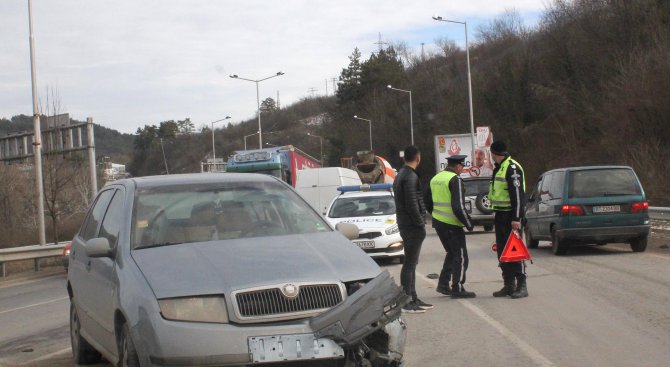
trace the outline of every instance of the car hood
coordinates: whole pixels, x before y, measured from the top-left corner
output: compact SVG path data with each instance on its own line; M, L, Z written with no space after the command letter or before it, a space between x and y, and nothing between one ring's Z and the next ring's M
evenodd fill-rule
M365 217L343 218L328 218L329 222L335 227L339 223L349 223L354 224L361 230L376 229L380 229L386 228L396 223L396 215L390 215L388 216L373 216Z
M133 250L131 255L159 300L163 298L205 294L228 294L235 290L253 287L291 282L317 282L324 281L335 282L339 281L346 282L355 280L375 278L381 271L377 264L360 249L337 232L327 232L298 235L278 236L190 243L151 248Z

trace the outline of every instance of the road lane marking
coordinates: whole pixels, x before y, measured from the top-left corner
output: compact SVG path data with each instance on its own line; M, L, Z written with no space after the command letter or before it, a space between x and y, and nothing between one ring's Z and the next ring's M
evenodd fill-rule
M27 365L25 364L29 365L34 363L52 358L52 357L60 355L65 353L71 351L71 347L68 347L58 351L33 359L28 361L22 364Z
M556 367L556 365L534 348L519 337L506 327L470 301L463 299L457 299L461 304L490 325L504 337L508 339L511 343L521 350L527 357L534 361L536 365L544 367ZM416 276L436 287L437 287L437 281L428 278L424 275L417 271Z
M63 297L59 298L43 302L33 304L20 307L12 309L1 311L0 310L0 315L3 314L11 312L25 309L29 308L43 305L68 299L70 297Z
M5 280L0 280L0 289L22 286L28 284L34 283L46 280L50 280L52 278L63 276L63 274L59 273L55 273L55 274L37 278L24 280L23 279Z

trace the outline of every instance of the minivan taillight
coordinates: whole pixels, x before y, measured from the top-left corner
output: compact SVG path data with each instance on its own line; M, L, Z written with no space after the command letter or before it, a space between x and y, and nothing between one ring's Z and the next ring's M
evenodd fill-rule
M563 205L561 211L561 215L567 215L582 216L584 215L584 211L581 206L575 205Z
M633 203L631 206L631 213L644 213L648 211L649 203L646 201L644 202Z

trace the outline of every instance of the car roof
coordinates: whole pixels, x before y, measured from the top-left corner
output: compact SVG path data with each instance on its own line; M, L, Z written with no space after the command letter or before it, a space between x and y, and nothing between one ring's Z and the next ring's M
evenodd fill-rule
M549 170L543 173L543 174L552 172L569 171L591 170L602 169L632 169L632 167L623 165L592 165L590 166L582 166L566 167Z
M191 174L177 174L150 176L136 177L114 181L113 184L134 184L138 188L145 188L177 185L192 184L232 182L276 182L279 180L272 176L263 174L247 173L193 173Z

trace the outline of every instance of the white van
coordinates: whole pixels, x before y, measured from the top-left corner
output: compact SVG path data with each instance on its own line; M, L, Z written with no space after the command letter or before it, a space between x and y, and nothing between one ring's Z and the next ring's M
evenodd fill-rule
M359 176L354 170L337 167L327 167L325 168L316 168L300 170L297 174L296 191L314 208L320 213L325 215L328 206L331 202L339 193L336 188L340 186L357 185L361 185L362 183Z

